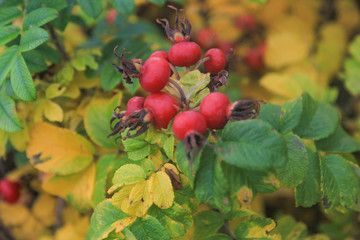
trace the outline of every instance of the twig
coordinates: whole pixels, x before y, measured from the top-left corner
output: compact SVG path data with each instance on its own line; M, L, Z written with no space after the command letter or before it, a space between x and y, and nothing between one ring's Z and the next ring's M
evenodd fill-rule
M177 82L177 81L171 78L169 78L169 83L173 85L178 91L180 95L181 99L181 101L184 105L188 107L187 102L187 100L184 92L182 88Z
M56 47L59 51L62 56L62 57L65 61L69 59L69 57L65 50L64 46L62 45L56 32L53 26L49 25L47 25L47 29L49 30L51 38L55 40L55 43Z
M211 57L206 57L202 59L201 59L194 65L193 70L199 69L197 68L203 63L211 59L209 58Z
M174 65L172 65L169 61L169 65L171 69L175 75L176 79L179 80L180 80L180 76Z

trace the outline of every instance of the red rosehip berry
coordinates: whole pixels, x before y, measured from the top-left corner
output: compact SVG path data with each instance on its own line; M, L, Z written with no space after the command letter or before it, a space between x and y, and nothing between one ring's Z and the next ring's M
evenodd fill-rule
M145 62L141 69L139 80L139 82L141 86L145 91L153 93L154 92L158 92L162 90L165 86L167 83L170 76L171 70L169 65L167 61L163 58L156 57L152 57L145 61Z
M172 127L172 129L175 135L179 140L184 141L186 137L187 136L194 133L203 136L206 132L207 127L205 118L199 113L191 110L192 111L186 111L182 112L175 117Z
M196 41L202 48L207 49L208 49L215 46L218 40L216 31L210 28L203 28L197 33L196 37Z
M239 16L236 21L235 24L238 29L245 31L253 31L257 29L258 28L258 24L256 19L251 15L241 15L243 16Z
M218 48L220 48L224 53L225 54L227 55L233 53L233 51L236 47L237 46L233 43L229 42L221 42L218 44Z
M19 192L19 188L18 184L11 181L7 179L2 179L0 182L0 194L4 200L6 202L11 204L16 202L19 198L20 194Z
M108 25L113 25L118 14L118 13L115 9L111 9L107 15L106 20Z
M125 114L125 116L127 116L132 113L139 110L143 109L144 105L145 98L136 96L132 98L127 102L127 110Z
M227 59L226 58L225 54L219 49L217 48L211 48L213 49L209 49L204 56L204 58L209 57L210 59L204 62L204 67L206 70L207 71L214 74L219 72L225 68Z
M258 46L249 50L246 54L245 57L246 64L252 69L256 71L257 71L261 70L264 66L264 64L263 60L266 47L265 43L263 43Z
M200 105L200 112L202 116L206 119L207 127L211 129L221 129L225 126L228 121L227 113L228 111L228 107L231 103L229 99L225 94L218 92L213 92L209 94L202 100L202 101Z
M168 94L163 92L156 92L158 93L153 93L148 96L145 100L144 104L144 108L149 110L152 115L152 122L155 128L159 129L163 128L167 128L170 121L174 118L178 111L180 107L178 102L175 98Z
M153 52L149 57L149 58L154 57L158 57L163 58L168 61L169 61L168 54L167 52L162 50L160 50Z
M175 43L170 49L168 54L170 62L175 66L183 67L187 67L193 65L199 61L201 57L201 49L199 45L197 43L193 42L178 42L180 43Z

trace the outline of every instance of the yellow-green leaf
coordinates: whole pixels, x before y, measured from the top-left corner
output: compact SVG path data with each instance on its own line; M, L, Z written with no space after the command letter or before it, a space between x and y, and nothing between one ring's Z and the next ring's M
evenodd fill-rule
M108 190L111 192L124 185L127 185L137 183L142 181L146 179L146 174L144 170L139 166L135 164L126 164L120 168L116 171L113 178L113 182L114 186Z
M27 157L31 159L31 163L40 171L62 175L66 175L76 173L84 169L92 162L93 158L94 148L89 141L75 132L67 129L60 128L44 122L38 122L32 127L30 141L27 151Z
M149 180L149 189L152 201L159 207L163 209L165 209L171 207L174 201L174 192L172 186L171 181L168 175L164 172L158 172L153 174L152 174Z
M53 121L62 122L64 116L62 108L56 103L50 100L47 100L44 109L44 115L49 121Z

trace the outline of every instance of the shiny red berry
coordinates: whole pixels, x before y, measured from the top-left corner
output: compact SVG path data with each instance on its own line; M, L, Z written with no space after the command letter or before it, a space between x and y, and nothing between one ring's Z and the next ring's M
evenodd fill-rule
M206 71L214 74L219 72L225 68L226 64L226 57L222 50L221 50L217 48L211 48L213 49L209 49L204 56L204 58L209 57L210 59L204 62L204 67L206 70Z
M263 60L266 47L265 43L263 43L258 46L251 49L246 53L245 58L246 64L253 70L257 71L263 69L264 65L264 61Z
M207 127L211 129L222 129L226 124L228 120L227 116L228 106L231 104L229 99L225 94L218 92L213 92L209 94L202 100L202 101L200 105L200 112L202 116L206 119Z
M168 94L163 92L159 92L157 93L153 93L149 95L146 99L144 104L144 108L150 110L151 113L153 118L152 122L155 128L159 129L163 128L167 128L170 121L174 118L178 111L180 107L178 102L175 98Z
M163 58L156 57L152 57L147 60L146 60L141 69L139 80L139 82L141 86L145 91L153 93L154 92L158 92L162 90L165 86L167 83L171 73L169 63Z
M199 30L196 36L196 41L202 48L207 49L211 48L215 46L218 40L216 31L210 28L201 28L203 29Z
M199 135L203 136L206 132L207 127L205 118L199 113L191 110L192 111L186 111L182 112L175 117L173 124L172 129L175 135L179 140L184 141L185 137L193 133L201 134Z
M2 179L0 182L0 196L2 196L3 200L8 203L14 203L18 200L20 195L19 191L19 187L18 184L6 179Z
M178 42L180 43L175 43L170 49L168 54L170 62L175 66L183 67L187 67L193 65L199 61L201 57L201 49L199 45L197 43L193 42Z
M136 96L132 98L127 102L127 110L125 114L125 116L127 116L132 113L139 110L143 109L144 105L145 98Z
M218 46L226 55L231 54L236 47L236 45L234 43L230 42L220 42L218 45Z
M241 30L246 31L253 31L257 29L258 28L258 24L256 19L251 15L243 15L239 17L238 17L235 23L236 27Z
M163 58L168 61L169 61L168 54L167 52L162 50L160 50L153 52L149 57L149 58L154 57L158 57Z

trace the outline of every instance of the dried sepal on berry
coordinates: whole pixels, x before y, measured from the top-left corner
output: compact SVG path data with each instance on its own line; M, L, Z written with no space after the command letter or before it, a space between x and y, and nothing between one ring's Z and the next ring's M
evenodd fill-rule
M192 167L192 163L193 163L198 153L202 150L204 146L207 142L203 135L202 135L198 133L194 132L192 133L187 135L184 140L185 148L185 152L187 157L189 161L190 166Z
M175 43L179 42L188 41L190 38L191 29L192 27L190 22L186 16L185 11L182 9L179 10L173 6L169 5L168 6L168 7L175 10L176 12L176 17L175 22L174 29L171 29L169 23L170 22L166 19L156 19L157 23L161 24L164 28L168 38L173 42ZM184 16L180 16L179 11L182 11L184 14Z
M260 103L265 103L265 101L263 100L245 99L234 102L233 104L229 105L228 112L228 119L233 120L240 121L249 119L253 119L257 117L260 109Z
M126 116L126 111L122 111L118 112L120 108L119 106L114 109L112 118L110 122L110 126L112 131L108 136L109 137L118 134L120 135L115 139L115 143L120 139L125 140L129 138L133 138L138 136L147 131L152 120L152 114L146 109L142 109L134 112ZM127 130L125 137L121 134ZM114 122L116 122L114 126L113 125ZM137 131L134 134L133 131Z
M112 64L118 72L122 73L125 80L127 84L132 84L131 77L136 78L140 77L140 70L143 62L142 59L134 59L128 60L124 57L125 55L131 53L126 51L124 47L122 54L120 56L116 54L116 50L118 47L117 45L114 49L114 54L120 62L120 66L115 65L117 64Z
M211 92L218 91L218 88L224 85L225 86L227 86L227 79L229 75L228 71L224 70L223 70L216 74L211 74L210 77L210 81L208 85L209 88Z

